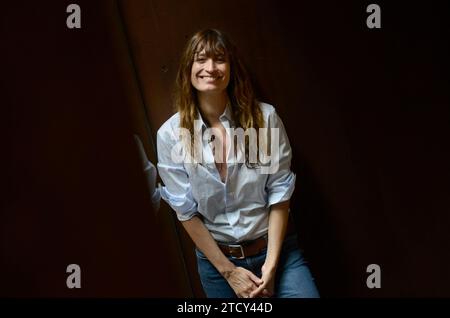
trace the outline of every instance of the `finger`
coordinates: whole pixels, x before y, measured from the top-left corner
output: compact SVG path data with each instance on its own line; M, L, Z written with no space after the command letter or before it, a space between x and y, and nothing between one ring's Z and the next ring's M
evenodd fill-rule
M272 295L272 293L271 293L266 289L265 288L262 292L263 297L271 297Z
M262 292L265 290L266 290L266 284L264 283L262 284L256 289L252 292L250 294L250 298L253 298L257 296Z
M262 279L258 277L250 271L248 271L249 275L249 276L254 283L258 286L263 283L263 280Z

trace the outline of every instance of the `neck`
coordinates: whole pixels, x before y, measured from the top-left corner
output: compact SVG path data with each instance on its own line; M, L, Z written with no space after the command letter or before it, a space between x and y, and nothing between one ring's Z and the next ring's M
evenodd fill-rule
M228 101L228 97L225 91L217 94L209 93L210 94L200 93L198 95L199 108L203 118L208 122L210 126L213 126L220 121L219 120L220 115L222 115L225 110Z

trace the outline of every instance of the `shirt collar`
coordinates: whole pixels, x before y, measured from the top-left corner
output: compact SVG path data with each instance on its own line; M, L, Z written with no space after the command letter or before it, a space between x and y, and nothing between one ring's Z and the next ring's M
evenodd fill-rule
M219 116L219 120L223 121L227 119L230 123L230 127L232 125L233 121L232 112L232 108L230 102L228 102L223 113ZM201 114L199 110L197 108L197 115L198 113L197 119L195 122L195 128L194 126L195 131L202 129L202 132L207 128L209 127L203 119Z
M218 118L221 119L223 118L229 120L231 123L232 119L233 121L232 110L230 102L228 102L224 111L220 117Z

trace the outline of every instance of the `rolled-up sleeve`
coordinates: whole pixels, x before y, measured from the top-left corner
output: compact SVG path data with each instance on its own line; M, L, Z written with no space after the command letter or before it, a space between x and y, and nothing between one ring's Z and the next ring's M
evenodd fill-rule
M291 163L292 153L288 137L283 124L274 109L269 115L268 122L268 128L278 128L279 136L279 166L277 170L269 175L266 184L266 191L268 195L268 206L281 202L289 200L294 192L296 176L290 169Z
M164 125L158 131L157 135L158 171L161 179L164 183L164 186L159 185L159 192L161 196L172 208L177 213L177 218L181 221L185 221L190 219L197 214L197 204L192 195L192 190L188 175L182 163L173 162L171 155L175 145L179 142L174 133Z

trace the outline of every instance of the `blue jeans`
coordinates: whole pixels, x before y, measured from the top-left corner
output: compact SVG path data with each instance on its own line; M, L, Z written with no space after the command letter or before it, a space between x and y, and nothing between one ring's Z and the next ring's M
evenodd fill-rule
M284 241L276 274L274 293L273 297L282 298L318 298L319 294L315 284L314 280L298 246L296 235L286 237ZM196 248L197 262L200 279L207 298L235 298L237 297L233 290L225 279L209 261L202 252ZM261 278L261 268L264 263L266 256L266 248L260 254L242 259L227 258L237 266L243 267L252 272L257 276Z

